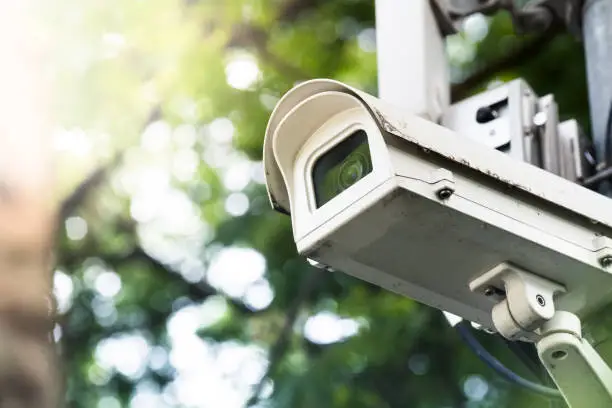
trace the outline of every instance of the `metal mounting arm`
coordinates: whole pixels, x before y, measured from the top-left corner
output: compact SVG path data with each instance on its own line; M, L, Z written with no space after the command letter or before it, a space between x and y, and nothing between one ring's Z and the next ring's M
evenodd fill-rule
M556 294L565 292L565 287L508 264L502 264L470 282L470 289L474 292L479 292L496 300L497 304L492 308L492 316L495 327L501 335L511 340L521 340L535 342L539 357L570 407L575 408L601 408L612 407L612 370L589 343L582 337L581 322L577 316L568 312L555 310L554 299Z
M544 324L541 329L542 333L540 340L536 344L539 357L564 397L570 407L580 407L599 408L612 407L612 370L589 343L582 336L580 319L572 313L557 311L553 318Z

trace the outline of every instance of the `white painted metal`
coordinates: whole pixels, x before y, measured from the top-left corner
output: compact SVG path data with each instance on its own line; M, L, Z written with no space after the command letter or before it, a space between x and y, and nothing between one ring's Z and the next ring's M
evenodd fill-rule
M379 98L402 108L404 112L418 115L436 122L440 119L443 113L450 103L450 92L449 71L446 56L444 39L435 20L429 0L375 0L377 44Z
M558 130L560 156L561 176L569 180L577 181L591 175L588 169L589 165L586 161L585 150L585 146L582 139L583 133L577 121L573 119L560 123Z
M516 160L524 161L535 165L540 166L540 152L533 122L538 102L537 96L525 81L521 79L517 79L497 87L470 97L451 105L446 111L443 117L442 125L468 138L495 149L501 149ZM500 104L500 109L496 111L497 118L485 123L478 123L476 117L479 109Z
M559 124L556 103L551 94L540 99L523 79L517 79L465 99L450 106L443 118L442 125L466 137L495 149L505 152L514 159L530 163L575 182L590 175L584 149L584 144L581 140L582 131L574 119ZM488 107L495 107L494 117L483 123L478 123L477 114L479 110Z
M584 407L603 408L612 406L612 371L591 345L582 336L581 321L574 313L557 309L556 298L566 290L556 283L509 264L501 264L470 282L471 290L482 293L488 292L498 303L494 307L492 312L495 328L501 334L510 340L524 339L535 343L541 361L548 371L570 408L580 408Z
M574 315L568 312L558 311L553 318L542 327L542 338L536 344L539 357L564 397L570 408L606 408L612 406L612 370L590 344L582 338L580 320Z
M559 122L558 113L558 108L552 93L541 98L538 103L539 113L543 118L543 123L539 125L537 124L540 131L539 136L542 154L542 168L556 175L561 175L561 166L559 142L558 131Z
M555 305L554 300L555 296L566 291L564 287L548 279L544 279L511 264L502 263L469 283L470 290L500 301L493 307L492 314L493 322L496 330L504 337L511 340L524 340L529 341L534 339L534 334L539 327L555 315ZM494 297L498 295L498 300Z
M501 264L473 280L470 284L471 289L482 294L487 293L498 302L493 308L492 314L495 327L500 334L511 340L523 339L535 342L539 358L550 374L562 395L571 408L580 408L584 407L603 408L612 406L612 371L591 345L582 336L580 319L573 313L557 309L556 300L565 289L556 283L509 264Z

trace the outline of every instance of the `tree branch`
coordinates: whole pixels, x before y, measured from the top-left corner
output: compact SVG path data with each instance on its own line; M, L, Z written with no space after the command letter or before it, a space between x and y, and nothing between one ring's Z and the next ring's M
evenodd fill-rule
M102 259L111 266L115 267L120 263L133 261L146 263L159 270L164 271L171 276L177 276L177 273L171 270L170 267L147 253L142 247L138 246L128 254L120 256L105 256L100 259ZM189 285L189 293L199 299L205 299L210 296L220 294L220 292L203 280L194 283L188 282L178 275L182 282Z
M188 282L178 273L172 269L172 265L165 264L146 252L140 245L136 245L132 250L126 253L96 253L96 256L109 266L115 270L119 269L120 265L131 262L140 262L149 266L154 271L158 271L163 273L172 280L178 281L186 286L185 294L199 300L204 300L211 296L218 295L222 295L239 311L243 313L254 313L241 302L229 298L221 292L203 280L196 282ZM81 261L88 258L88 254L76 251L72 251L58 260L58 264L69 270L73 270L79 265ZM94 248L99 248L98 244L92 243Z
M312 293L322 281L325 273L318 269L313 269L302 284L298 293L286 314L284 324L279 334L277 339L270 349L269 358L269 363L266 371L259 382L254 388L252 395L245 405L245 408L248 408L258 403L260 399L260 395L267 379L273 375L287 350L290 342L292 330L300 311L303 305Z
M470 92L475 88L491 78L495 75L501 72L513 69L522 64L527 60L536 56L560 33L560 29L558 25L553 25L547 31L528 43L520 47L515 51L485 66L471 75L461 82L452 86L451 91L451 100L454 102L461 100L469 96Z
M501 72L516 68L527 60L536 56L562 31L559 25L553 25L544 33L532 40L521 46L513 52L492 62L477 70L461 82L451 87L451 98L454 103L467 97L473 89L490 79L495 75ZM280 73L296 81L311 78L308 74L299 68L288 63L269 51L267 46L269 35L264 29L248 24L240 24L234 27L231 37L226 46L228 48L251 48L260 56L263 61L268 63ZM279 21L292 21L298 18L299 14L317 4L317 0L295 0L290 2L279 12Z
M96 189L103 184L107 177L109 172L119 165L123 157L123 152L120 152L108 163L99 167L89 175L65 198L60 205L59 212L59 219L64 220L74 212L90 195ZM153 122L159 119L161 114L158 105L151 110L143 128L143 129Z
M310 9L314 8L321 3L321 0L289 0L282 6L278 15L278 20L285 22L292 22L299 18L299 16Z
M64 220L74 213L79 206L90 196L93 191L103 184L107 177L108 173L120 163L122 155L118 155L108 163L91 172L62 202L59 209L59 219Z
M261 28L248 24L238 24L233 28L231 37L226 45L227 49L236 48L241 48L252 49L261 59L265 63L267 63L280 73L294 81L309 79L309 75L298 67L291 64L274 54L268 48L268 44L269 36L268 32Z

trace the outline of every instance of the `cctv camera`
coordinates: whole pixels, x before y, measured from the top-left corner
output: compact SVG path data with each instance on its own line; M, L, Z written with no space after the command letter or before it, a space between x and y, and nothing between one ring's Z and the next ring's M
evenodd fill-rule
M326 269L340 271L428 305L454 314L493 330L491 311L502 288L475 290L471 282L501 265L515 265L562 287L555 301L558 309L584 316L603 305L612 294L612 202L607 198L533 165L523 162L420 117L406 114L374 97L336 81L312 80L296 86L281 99L272 114L265 134L264 159L268 192L273 208L291 216L294 239L299 253Z

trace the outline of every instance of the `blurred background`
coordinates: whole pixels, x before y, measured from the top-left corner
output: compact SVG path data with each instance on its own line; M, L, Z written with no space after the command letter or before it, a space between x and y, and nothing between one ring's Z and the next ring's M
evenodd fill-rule
M439 312L341 274L319 272L295 254L289 217L271 211L266 195L262 165L262 145L267 119L280 96L298 82L317 77L335 78L376 95L376 49L373 0L56 0L40 6L40 28L53 48L45 68L54 85L52 146L57 165L57 190L62 214L53 284L59 314L53 334L61 353L66 384L66 406L77 408L123 408L199 407L203 408L282 407L421 408L548 407L550 402L506 383L469 351ZM455 100L519 76L525 78L539 95L554 92L564 119L575 116L588 131L588 106L582 45L570 36L558 31L537 36L516 36L508 15L500 14L492 18L476 15L465 20L461 33L447 39ZM500 339L480 334L480 338L501 361L529 379L536 379Z

